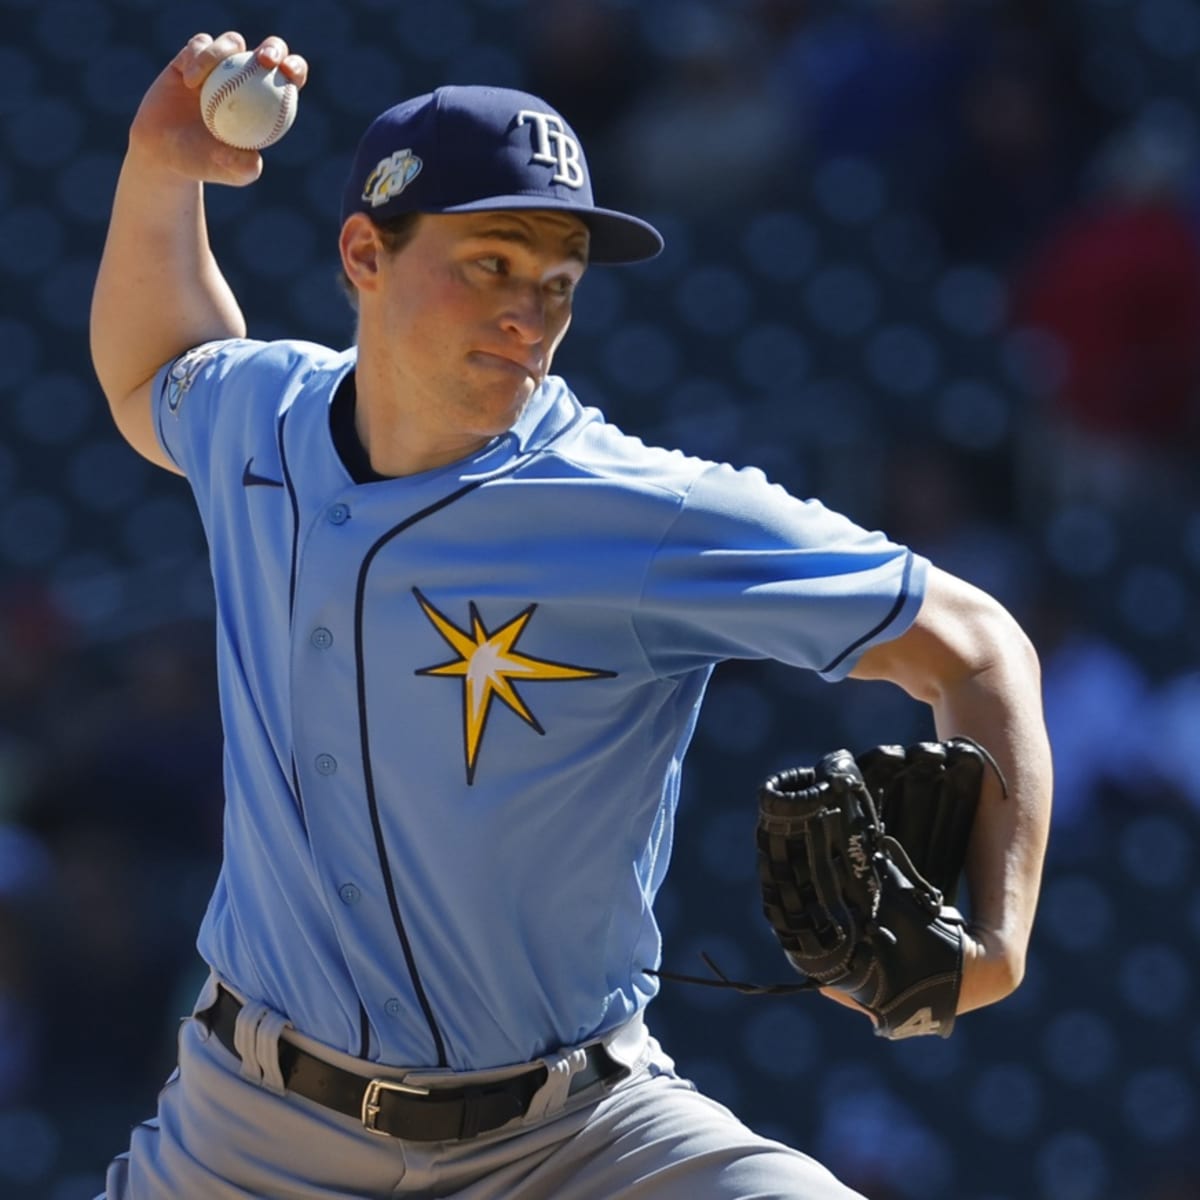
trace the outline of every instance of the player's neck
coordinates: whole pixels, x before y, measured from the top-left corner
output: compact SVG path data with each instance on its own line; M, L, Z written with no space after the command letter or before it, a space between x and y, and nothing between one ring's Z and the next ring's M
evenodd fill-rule
M372 472L384 477L402 477L433 470L468 457L490 441L491 437L446 425L437 420L437 408L414 388L398 387L394 376L366 369L360 357L356 378L356 393L353 428Z

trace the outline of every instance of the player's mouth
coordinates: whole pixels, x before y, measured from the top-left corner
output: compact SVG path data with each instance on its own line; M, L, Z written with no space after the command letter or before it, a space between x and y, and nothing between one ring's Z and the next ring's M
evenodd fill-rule
M530 380L536 384L541 380L540 362L531 364L497 352L478 350L471 355L473 360L483 367L506 372Z

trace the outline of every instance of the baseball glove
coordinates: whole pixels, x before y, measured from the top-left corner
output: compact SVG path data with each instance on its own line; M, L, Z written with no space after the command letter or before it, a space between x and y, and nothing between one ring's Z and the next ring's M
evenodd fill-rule
M946 741L877 747L855 757L843 749L826 755L812 768L791 768L769 777L759 789L757 848L763 911L792 965L809 979L807 985L846 993L873 1015L878 1036L895 1039L927 1034L951 1035L962 978L964 918L953 905L978 802L985 764L996 765L984 749L967 738Z

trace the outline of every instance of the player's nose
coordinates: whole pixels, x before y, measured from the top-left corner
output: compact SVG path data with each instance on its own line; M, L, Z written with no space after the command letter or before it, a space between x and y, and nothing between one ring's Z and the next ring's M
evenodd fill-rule
M541 287L533 283L512 288L507 291L501 317L501 323L506 332L516 336L523 344L536 345L545 339L547 330L546 298Z

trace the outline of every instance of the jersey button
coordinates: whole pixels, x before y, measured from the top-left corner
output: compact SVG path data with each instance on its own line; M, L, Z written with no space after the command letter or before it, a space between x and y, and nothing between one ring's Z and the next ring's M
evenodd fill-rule
M339 889L339 896L343 903L349 906L357 905L361 899L361 892L359 888L352 883L345 883Z
M403 1006L399 999L394 997L387 1000L384 1006L385 1012L392 1017L397 1017L401 1015Z
M317 771L322 775L328 776L334 774L337 769L337 763L335 758L328 754L319 754L315 760L315 766Z
M350 517L350 511L349 506L343 503L336 503L328 511L328 518L331 523L335 525L340 525L345 523Z
M333 644L333 636L330 630L323 627L319 627L313 630L310 639L312 645L319 649L327 649Z

